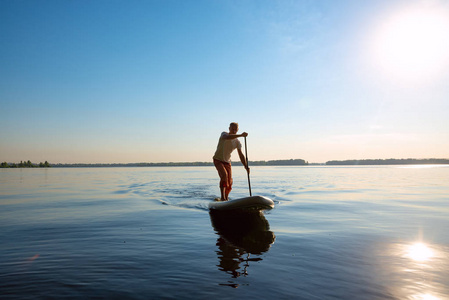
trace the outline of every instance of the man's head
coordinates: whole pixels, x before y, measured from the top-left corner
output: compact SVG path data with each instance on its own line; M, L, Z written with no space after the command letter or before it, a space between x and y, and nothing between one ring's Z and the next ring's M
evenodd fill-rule
M231 124L230 122L229 132L232 134L236 134L238 131L239 127L238 123L234 122L232 122Z

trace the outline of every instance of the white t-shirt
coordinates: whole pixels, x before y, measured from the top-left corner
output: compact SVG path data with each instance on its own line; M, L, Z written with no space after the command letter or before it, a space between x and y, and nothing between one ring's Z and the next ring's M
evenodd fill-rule
M230 163L231 161L231 153L236 149L240 149L243 147L238 139L239 138L229 139L225 139L224 137L229 135L230 134L226 132L222 132L217 147L217 149L213 157L215 159L226 162Z

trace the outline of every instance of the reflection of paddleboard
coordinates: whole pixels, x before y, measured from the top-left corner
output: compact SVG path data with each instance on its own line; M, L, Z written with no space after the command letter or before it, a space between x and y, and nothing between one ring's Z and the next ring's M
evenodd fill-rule
M273 232L269 230L269 224L261 211L229 211L210 210L210 216L212 225L220 236L217 246L220 248L220 240L223 239L227 242L227 245L221 245L221 252L222 256L232 262L235 262L235 258L241 258L242 252L237 250L233 251L225 251L232 247L245 250L247 253L256 254L260 254L269 250L270 246L275 242L275 236ZM238 255L236 257L232 255Z
M216 201L209 203L209 209L214 210L229 210L250 209L259 210L266 209L270 209L274 207L274 202L270 199L266 197L260 196L254 196L248 197L232 200L226 201Z

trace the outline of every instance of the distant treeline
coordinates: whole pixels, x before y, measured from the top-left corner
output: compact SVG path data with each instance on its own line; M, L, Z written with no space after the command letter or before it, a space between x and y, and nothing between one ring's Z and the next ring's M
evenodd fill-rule
M179 167L202 166L213 166L213 162L179 162L145 163L98 163L88 164L90 163L56 164L50 164L46 161L43 163L35 164L28 160L27 162L22 161L19 163L9 163L5 162L1 163L1 168L30 168L67 167ZM325 165L395 165L418 164L449 164L449 159L412 159L375 159L353 160L345 160L339 161L335 160L326 162ZM302 159L290 159L288 160L251 161L250 160L249 166L295 166L318 165L306 161ZM240 160L232 163L237 166L241 165Z
M168 167L203 166L213 166L213 162L170 162L166 163L126 163L104 164L99 163L95 164L86 164L82 163L66 164L52 164L53 167ZM249 164L251 166L270 166L293 165L307 165L308 163L301 159L291 159L289 160L281 160L259 161L250 161ZM233 162L234 165L241 165L241 162Z
M337 161L335 160L326 162L326 165L394 165L417 164L449 164L449 159L413 159L409 158L407 159L375 159L353 160L349 160Z
M62 163L52 164L52 167L168 167L191 166L212 166L214 163L204 162L169 162L167 163L91 163L93 164L87 163L60 164Z
M0 165L1 168L48 168L52 166L46 161L44 163L40 162L39 164L34 164L29 160L26 162L22 161L19 163L12 163L2 162Z
M292 166L305 165L309 165L307 164L309 163L302 159L291 159L287 160L280 160L260 161L249 161L249 166ZM236 162L232 163L236 165L241 165L240 161Z

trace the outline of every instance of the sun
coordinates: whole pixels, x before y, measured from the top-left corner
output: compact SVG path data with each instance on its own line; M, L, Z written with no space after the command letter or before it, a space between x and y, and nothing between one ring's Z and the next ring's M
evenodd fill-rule
M433 7L415 7L402 10L393 14L383 22L375 36L373 48L374 50L374 62L382 71L384 75L399 81L414 82L433 80L443 72L448 70L449 66L449 12L448 8L432 6Z

